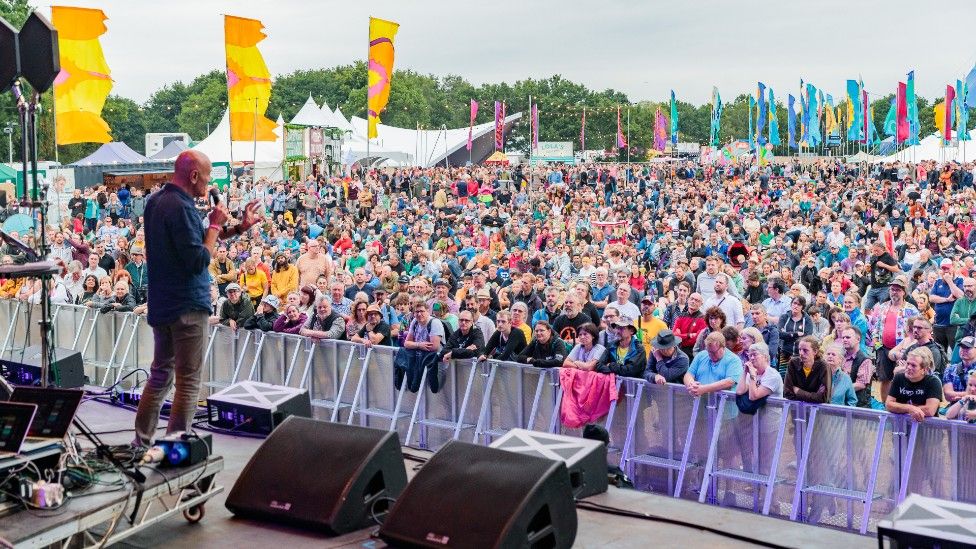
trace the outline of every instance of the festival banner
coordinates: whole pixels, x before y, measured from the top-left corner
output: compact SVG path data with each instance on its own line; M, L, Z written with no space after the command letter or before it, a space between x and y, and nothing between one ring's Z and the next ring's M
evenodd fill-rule
M623 133L621 122L621 117L620 108L618 105L617 110L617 127L616 142L617 148L627 147L627 142Z
M849 124L847 137L849 141L859 141L863 139L863 112L861 102L861 97L860 88L857 81L849 79L847 82L847 99L849 107L848 112L848 120Z
M970 136L968 132L968 108L967 103L969 99L969 89L967 84L961 80L957 80L957 84L956 91L958 94L956 101L957 140L966 141L970 140Z
M896 108L896 143L899 144L909 140L910 136L910 129L908 117L907 85L899 81L897 90L896 99L897 103Z
M886 136L894 136L896 133L896 98L893 97L890 103L890 106L883 125L883 131Z
M501 149L504 150L505 146L505 141L506 137L505 132L505 122L507 118L507 103L504 101L502 101L501 110L501 121L502 121L500 130L501 136Z
M539 120L538 107L537 103L533 103L531 111L532 121L532 133L533 137L532 146L533 149L538 149L539 143Z
M679 122L679 117L677 108L677 104L675 96L675 92L671 89L670 110L670 134L672 145L676 145L678 140Z
M877 132L874 128L873 111L869 99L868 92L864 89L862 83L862 105L864 106L866 113L864 120L864 132L865 138L863 143L870 144L872 143L872 132Z
M867 138L866 143L869 145L875 145L880 143L880 138L879 138L874 120L874 108L871 104L868 109L868 115L866 118L866 130ZM867 92L863 92L865 101L867 102Z
M968 108L976 108L976 93L969 95L969 90L976 90L976 63L968 73L965 80L966 97L964 105Z
M825 128L826 138L829 139L838 137L837 129L838 127L833 103L833 99L831 95L827 93L826 98L826 105L824 109L825 119Z
M107 97L113 86L109 69L98 38L108 31L104 23L107 19L102 10L72 7L52 6L52 23L58 32L58 44L61 69L54 82L54 103L57 145L64 145L89 142L104 143L111 141L110 128L101 115Z
M945 104L944 123L943 138L947 143L951 141L954 122L954 102L956 94L954 88L950 85L946 86Z
M669 126L667 118L663 113L659 105L656 110L655 115L654 140L654 149L660 151L664 151L666 147L668 139Z
M769 89L769 128L768 132L769 138L769 143L775 146L781 145L778 126L777 109L775 101L774 91L771 86Z
M466 148L468 151L472 151L473 141L473 127L478 111L478 104L475 100L471 99L470 102L470 112L469 133Z
M495 101L494 110L495 134L495 151L503 149L503 132L504 124L502 116L502 109L501 111L502 103L499 101Z
M934 116L934 123L940 140L945 141L944 135L946 131L946 111L945 102L944 100L937 103L933 106Z
M723 107L718 88L713 86L712 99L712 112L710 134L710 146L717 147L720 143L720 130L721 118Z
M796 136L796 115L794 107L795 99L793 95L788 94L787 118L788 130L788 140L787 144L789 148L797 149Z
M274 131L278 124L264 116L270 101L271 87L271 75L256 44L266 39L262 23L258 20L225 15L224 26L225 31L226 75L228 90L228 105L230 121L231 141L276 141L277 137Z
M321 128L308 128L309 136L309 157L323 157L325 153L324 136Z
M918 111L917 99L915 91L915 84L914 71L910 71L907 75L906 94L907 115L909 126L909 136L908 143L914 145L920 143L920 121Z
M806 83L807 95L807 106L808 112L806 117L807 123L809 127L806 131L808 135L808 140L809 146L814 147L819 146L822 140L819 121L819 112L820 112L817 89L812 83Z
M763 130L766 124L767 118L767 108L765 96L765 91L766 87L762 82L758 82L757 97L757 121L755 129L756 133L756 142L760 145L764 145L766 141L763 135Z
M381 123L380 115L385 109L389 101L392 77L394 68L394 40L399 27L398 23L371 17L369 21L368 80L367 96L368 116L368 138L377 138L377 125Z

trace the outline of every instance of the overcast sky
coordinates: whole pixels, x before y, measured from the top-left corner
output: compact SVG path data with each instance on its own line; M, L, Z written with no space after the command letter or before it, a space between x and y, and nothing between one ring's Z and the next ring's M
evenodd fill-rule
M714 84L728 102L740 93L755 92L757 79L776 89L778 98L798 89L800 77L837 96L843 96L845 79L862 76L869 93L889 94L909 70L916 69L917 93L927 97L943 96L946 83L965 76L976 60L976 33L966 29L976 20L975 0L854 0L689 0L683 1L615 0L493 0L489 2L414 0L356 2L325 0L95 0L74 0L65 4L102 8L109 18L102 44L116 85L113 92L143 102L160 86L178 80L188 81L199 74L224 66L222 13L260 19L269 37L259 45L272 74L344 64L366 57L368 16L393 20L401 24L396 40L396 67L437 75L458 74L476 84L560 75L594 89L614 88L626 92L632 101L665 99L673 87L679 99L697 103L707 102Z

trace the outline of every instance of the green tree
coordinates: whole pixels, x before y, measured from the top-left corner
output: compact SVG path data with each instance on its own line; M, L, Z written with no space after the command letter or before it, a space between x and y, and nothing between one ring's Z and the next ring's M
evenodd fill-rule
M35 9L27 0L0 0L0 16L16 29L20 29L25 21Z

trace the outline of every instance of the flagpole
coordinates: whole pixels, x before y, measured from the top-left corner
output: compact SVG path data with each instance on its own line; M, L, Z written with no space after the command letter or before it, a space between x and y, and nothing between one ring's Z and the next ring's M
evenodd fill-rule
M533 154L533 134L534 118L532 115L532 97L530 94L528 97L528 120L529 118L528 131L529 136L528 139L528 144L530 164ZM503 129L504 127L504 119L502 122Z
M57 134L56 107L56 100L54 92L52 88L52 106L53 124L54 148L55 162L60 164L59 160L59 156Z
M627 177L629 182L629 176L630 165L629 167L631 161L630 156L630 111L630 107L628 104L627 115L627 154L628 172Z

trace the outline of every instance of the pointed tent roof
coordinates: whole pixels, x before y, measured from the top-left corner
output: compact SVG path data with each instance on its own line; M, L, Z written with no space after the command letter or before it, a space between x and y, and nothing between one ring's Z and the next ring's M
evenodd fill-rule
M334 114L336 123L340 129L353 132L353 133L357 132L350 120L345 117L338 106L337 106L333 114Z
M226 110L220 122L208 137L196 144L193 149L202 152L208 156L212 162L226 162L232 159L239 161L250 161L255 160L255 145L253 141L237 141L231 142L230 134L229 114ZM256 142L257 156L257 164L272 165L280 164L283 160L282 119L279 115L278 127L274 131L277 137L276 142L260 141Z
M110 142L104 144L94 152L88 156L71 164L71 166L103 165L112 164L132 164L150 161L148 158L136 152L123 142Z
M188 148L184 142L179 140L175 140L170 142L160 151L150 157L153 160L167 161L175 159L181 152L188 149Z
M304 104L298 112L293 118L290 123L296 125L311 127L329 127L331 121L323 115L323 113L310 94Z

